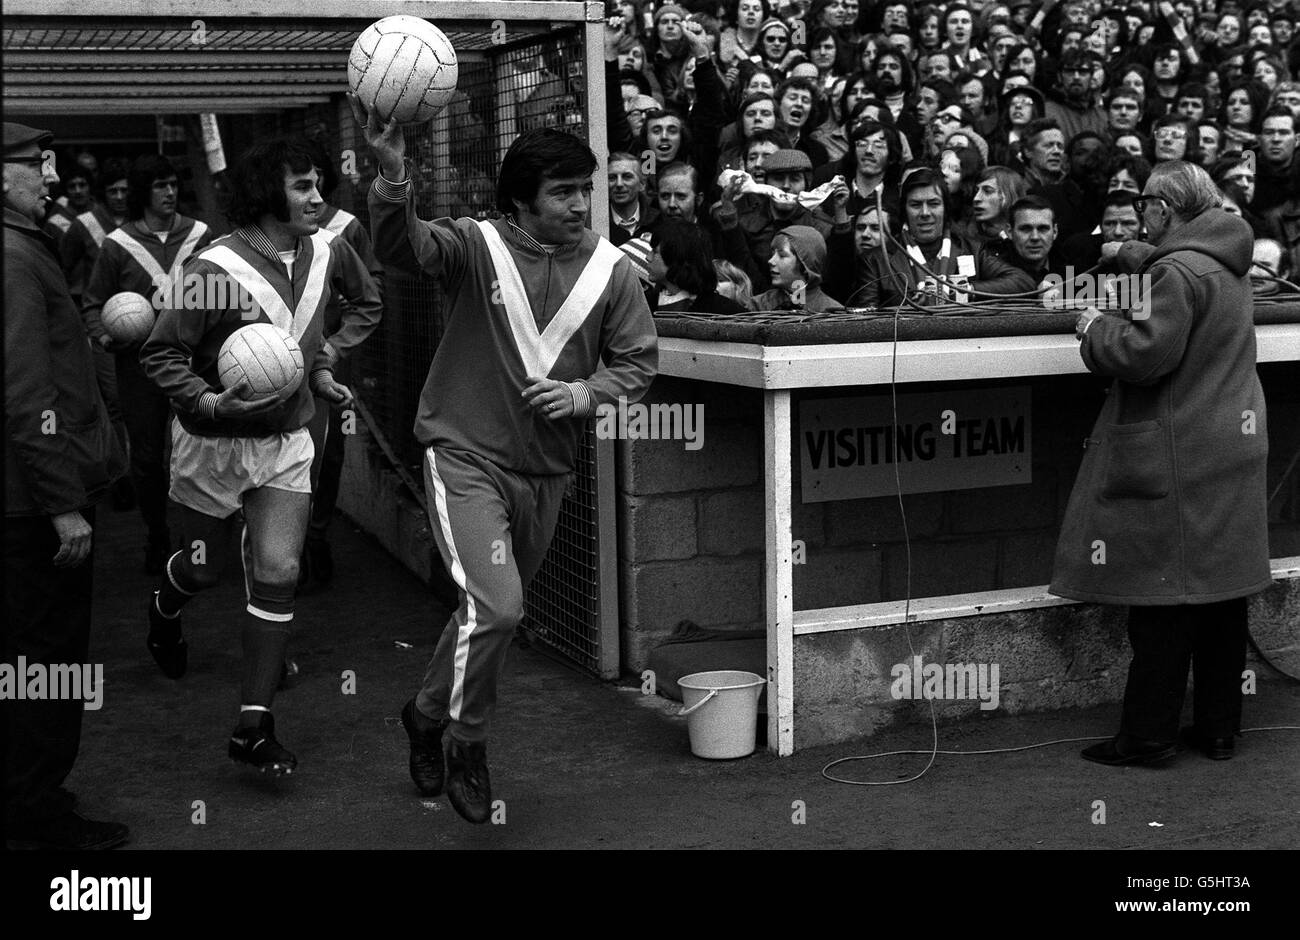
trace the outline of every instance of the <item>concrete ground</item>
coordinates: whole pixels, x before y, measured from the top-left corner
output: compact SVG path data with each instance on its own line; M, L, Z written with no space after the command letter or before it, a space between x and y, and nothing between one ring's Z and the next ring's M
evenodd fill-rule
M162 677L146 652L144 610L153 582L141 573L143 531L138 515L101 509L96 546L96 600L92 660L105 664L104 707L86 713L81 756L69 783L88 815L129 823L134 849L543 848L1146 848L1251 849L1300 847L1300 734L1294 731L1247 734L1232 761L1216 762L1185 752L1163 769L1107 768L1081 761L1078 743L986 756L940 756L921 780L889 787L852 787L821 778L822 766L842 756L930 746L930 725L910 726L847 745L809 749L781 761L761 751L744 760L711 763L690 755L685 720L669 716L678 706L641 695L633 680L603 684L518 641L507 664L489 757L495 797L504 801L504 824L473 827L462 821L444 799L421 800L406 775L407 743L397 715L419 681L435 640L434 600L418 580L342 517L331 530L338 573L331 589L299 598L294 654L303 669L302 681L275 702L279 737L300 758L299 772L276 782L229 762L225 750L237 705L242 578L231 568L222 586L192 603L185 613L191 672L178 683ZM975 750L1111 734L1118 720L1118 705L1097 709L981 719L939 727L940 749ZM1266 677L1245 705L1245 727L1300 724L1300 685ZM913 775L929 755L840 764L835 772L860 779L891 780ZM355 694L344 694L345 671L355 675ZM1098 801L1104 801L1105 823L1097 825Z

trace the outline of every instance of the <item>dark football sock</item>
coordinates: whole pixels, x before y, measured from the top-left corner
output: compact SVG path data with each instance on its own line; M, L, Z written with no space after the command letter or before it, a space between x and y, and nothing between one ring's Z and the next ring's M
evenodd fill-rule
M283 622L269 621L251 614L245 614L242 634L243 656L243 669L241 687L241 704L249 705L271 706L280 677L290 632L290 621ZM261 713L256 711L241 712L241 725L256 724Z

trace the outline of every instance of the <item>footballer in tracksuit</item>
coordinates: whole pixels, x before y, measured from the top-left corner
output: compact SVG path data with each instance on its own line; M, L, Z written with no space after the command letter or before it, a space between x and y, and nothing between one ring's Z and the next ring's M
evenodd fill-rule
M505 653L523 614L524 591L541 564L554 532L586 419L599 405L640 399L657 372L657 338L652 318L631 263L612 243L586 229L596 159L579 139L552 129L531 131L514 140L501 165L496 203L505 218L419 220L399 126L371 127L359 101L352 106L381 167L368 199L375 252L384 263L441 277L449 300L445 328L420 398L414 433L425 448L424 475L431 524L441 556L458 589L459 604L441 635L420 691L401 712L410 742L410 773L422 793L435 796L445 785L453 807L470 822L485 823L492 809L485 745ZM450 731L445 766L442 738Z
M334 567L327 537L329 525L337 503L347 435L343 434L343 411L339 407L319 407L309 426L316 452L311 474L313 491L312 510L300 573L300 583L328 584L332 579ZM384 281L384 268L375 258L368 230L354 214L326 202L321 211L319 225L345 241L356 251L374 280L382 300ZM338 178L332 161L319 141L312 145L319 180L318 189L327 200L336 188ZM345 299L335 298L326 311L325 335L329 336L338 329ZM336 367L335 379L346 385L350 383L350 360L341 360Z
M83 315L92 343L115 354L118 399L129 438L131 477L147 532L144 573L160 574L167 555L174 548L167 522L167 496L166 437L170 409L164 395L145 375L138 358L138 346L113 340L103 328L101 314L104 303L120 291L137 293L154 303L155 309L188 258L204 248L214 237L207 224L177 213L178 179L172 163L160 155L147 155L136 159L129 174L128 222L106 234L83 292Z
M91 207L77 215L65 237L59 243L60 260L75 304L82 311L85 284L94 267L101 247L108 234L122 225L127 220L128 167L124 161L110 160L104 163L101 176L103 201L95 201ZM116 357L99 343L91 343L97 381L115 431L125 453L127 449L128 435L117 392ZM113 486L113 504L115 509L131 509L134 505L134 495L129 476L124 476Z
M365 339L378 323L383 309L375 284L352 247L318 225L322 202L311 155L304 142L278 138L257 143L232 167L230 219L238 228L195 256L183 270L188 297L189 285L226 285L196 309L172 296L139 355L145 371L170 400L176 416L172 424L171 498L180 505L184 548L168 558L163 579L149 606L149 649L166 675L179 679L187 665L187 647L180 628L180 608L200 591L217 584L226 548L243 518L242 549L247 603L242 623L243 663L240 718L229 745L229 756L275 776L293 771L297 758L277 741L270 708L280 676L292 621L300 555L309 520L313 447L308 429L317 396L342 407L351 402L351 392L332 377L335 363ZM230 334L254 322L276 324L296 339L309 375L286 400L276 395L250 400L247 379L223 390L217 367L220 349ZM337 293L349 299L338 330L324 340L325 310Z

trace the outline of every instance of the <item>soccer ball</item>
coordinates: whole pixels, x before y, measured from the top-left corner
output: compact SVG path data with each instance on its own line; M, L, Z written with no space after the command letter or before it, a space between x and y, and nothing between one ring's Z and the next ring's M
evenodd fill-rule
M304 376L304 359L299 345L287 332L270 323L256 323L241 328L230 335L222 345L218 359L218 371L223 388L230 389L246 378L251 390L248 399L255 400L274 395L285 401L295 394Z
M156 322L156 312L153 306L145 296L134 292L121 292L113 295L104 303L101 313L101 323L106 333L117 342L134 344L143 342L150 334Z
M351 89L368 111L386 122L395 117L402 125L416 125L429 121L448 103L456 89L458 77L458 59L455 51L444 33L434 25L418 17L407 15L393 15L376 21L364 30L353 45L348 59L348 79Z

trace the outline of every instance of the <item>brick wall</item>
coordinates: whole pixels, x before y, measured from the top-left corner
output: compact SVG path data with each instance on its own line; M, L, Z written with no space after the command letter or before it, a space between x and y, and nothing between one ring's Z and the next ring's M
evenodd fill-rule
M762 393L755 390L660 376L643 402L704 405L704 447L689 452L680 440L620 441L617 491L621 547L620 571L623 666L636 672L645 667L649 652L682 618L719 630L763 627L764 539ZM911 596L919 597L1038 585L1049 582L1057 533L1083 453L1081 445L1103 403L1107 382L1091 375L1007 380L1032 387L1032 482L1019 485L903 496L911 545ZM796 458L792 535L803 542L805 562L794 567L794 609L833 607L903 598L907 589L907 554L896 496L802 504ZM1260 367L1270 405L1270 492L1300 442L1300 363ZM1297 468L1270 507L1272 557L1300 554L1300 472ZM957 408L962 390L995 383L955 383L950 388ZM838 388L825 394L845 397L855 390ZM799 392L791 405L797 424Z

